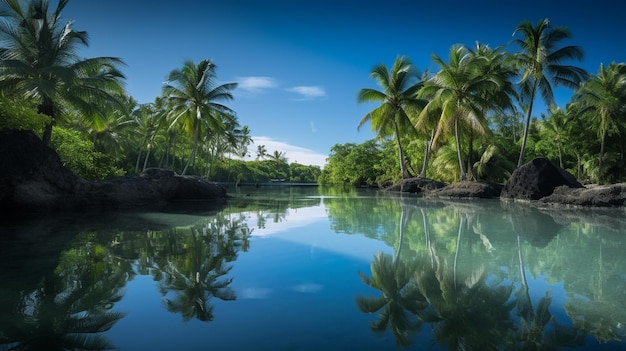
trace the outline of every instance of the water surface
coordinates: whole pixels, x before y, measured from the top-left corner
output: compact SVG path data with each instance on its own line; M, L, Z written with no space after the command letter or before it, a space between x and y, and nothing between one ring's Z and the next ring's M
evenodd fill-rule
M216 208L200 204L159 212L77 214L2 220L0 234L0 350L122 349L127 350L500 350L626 350L626 261L625 248L626 223L624 210L567 210L543 209L495 200L443 201L369 191L307 187L234 188L227 206Z

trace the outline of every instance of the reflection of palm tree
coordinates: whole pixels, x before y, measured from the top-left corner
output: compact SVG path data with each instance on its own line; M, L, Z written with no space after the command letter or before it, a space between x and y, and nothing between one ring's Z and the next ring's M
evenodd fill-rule
M427 306L425 300L411 279L415 269L413 262L408 263L398 259L394 260L389 254L378 253L371 264L371 279L359 271L359 276L366 285L381 291L381 297L368 297L358 296L356 300L358 306L361 311L367 313L373 313L381 310L378 321L369 324L374 332L384 332L389 326L398 346L408 346L411 342L411 336L420 330L422 323L416 316Z
M367 313L373 313L381 310L378 321L369 324L374 332L384 332L389 326L398 346L408 346L411 342L411 336L420 330L422 324L417 315L426 307L425 299L412 281L416 266L416 261L404 261L400 259L404 233L410 213L407 215L408 206L401 204L401 212L398 241L395 257L382 253L378 253L371 264L372 279L359 272L360 279L368 286L380 291L382 295L378 297L368 297L358 296L356 301L360 311Z
M63 277L55 274L49 274L44 280L42 286L30 292L23 292L12 311L15 315L4 315L0 324L8 323L0 328L0 349L13 350L105 350L115 348L101 333L110 329L125 314L118 312L111 312L112 303L120 299L117 293L120 283L125 283L125 276L121 274L110 274L115 279L106 279L93 282L93 270L85 269L80 276ZM93 265L82 265L91 269Z
M161 283L160 290L167 308L170 312L181 313L185 320L196 318L203 321L211 321L213 317L213 307L210 303L211 298L215 297L222 300L232 300L236 299L234 291L229 287L233 278L222 279L232 268L225 264L235 260L238 249L247 250L250 231L242 223L245 217L234 218L218 216L200 229L192 228L190 235L190 241L185 252L169 261L164 269L166 276Z

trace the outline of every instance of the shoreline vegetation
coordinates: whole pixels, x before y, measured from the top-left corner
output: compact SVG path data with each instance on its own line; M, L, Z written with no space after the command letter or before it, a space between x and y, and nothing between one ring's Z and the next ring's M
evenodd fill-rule
M575 65L583 59L583 49L567 42L573 36L566 27L552 25L548 19L521 22L514 28L511 43L493 48L476 41L476 46L452 45L447 58L432 54L435 71L420 73L408 57L398 56L391 67L379 63L369 73L378 88L365 87L356 93L358 103L379 103L356 124L357 129L369 124L377 138L358 144L350 143L333 145L324 168L288 162L287 154L277 151L269 155L263 144L257 146L256 160L244 161L252 141L250 128L240 125L236 112L227 106L238 83L220 83L213 60L186 61L168 73L160 95L152 103L140 104L124 90L123 59L114 57L78 58L77 48L88 44L87 32L73 29L73 22L65 22L61 15L69 0L58 1L54 10L48 0L17 0L0 4L3 22L0 28L0 115L0 132L7 136L19 130L33 133L21 140L20 148L4 144L0 184L2 204L37 199L51 204L57 195L87 197L87 189L98 189L102 202L114 207L128 193L140 200L144 182L132 191L129 184L149 174L174 182L194 180L200 187L217 186L215 182L255 183L286 183L388 187L395 184L403 191L413 186L426 196L475 197L500 197L503 190L508 198L587 206L623 206L626 165L626 63L599 63L598 73L591 74ZM556 168L555 177L538 184L532 176L515 181L516 173L538 161L540 167ZM554 104L553 88L561 86L572 89L572 100L563 109ZM54 151L54 162L33 164L42 156L40 143ZM538 97L549 107L540 117L534 115L533 107ZM167 187L152 191L164 198L176 198ZM42 170L42 164L58 168L57 162L67 171ZM104 191L113 187L116 194L108 198ZM437 179L429 184L415 184L427 179ZM601 186L583 188L582 182ZM537 194L524 193L532 186ZM5 156L10 148L17 156ZM125 182L124 191L116 187Z

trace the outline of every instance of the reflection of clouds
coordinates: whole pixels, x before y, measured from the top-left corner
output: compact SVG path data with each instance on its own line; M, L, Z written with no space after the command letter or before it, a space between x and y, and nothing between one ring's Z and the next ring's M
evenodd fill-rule
M255 228L251 236L266 236L277 233L284 232L300 227L305 227L321 220L327 220L327 215L323 206L314 206L310 207L307 207L295 209L286 209L285 220L277 222L266 222L264 228ZM257 217L256 214L249 214L249 222L248 224L251 228L256 226Z
M238 297L242 299L264 299L268 298L272 290L268 288L258 288L252 287L250 288L246 288L241 290L237 292Z
M304 283L292 287L293 290L297 292L306 293L316 293L322 290L323 289L323 285L314 283Z

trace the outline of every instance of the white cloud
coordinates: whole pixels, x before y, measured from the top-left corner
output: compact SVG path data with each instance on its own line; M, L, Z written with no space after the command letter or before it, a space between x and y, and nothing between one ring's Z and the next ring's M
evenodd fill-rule
M284 153L290 164L296 162L305 165L313 165L321 167L325 166L327 155L318 153L312 150L292 145L282 142L271 139L273 138L262 136L252 136L253 143L248 146L248 151L246 160L251 160L256 159L256 153L258 145L264 145L267 153L271 155L276 151Z
M249 76L247 77L239 77L236 79L238 83L238 88L250 93L259 93L265 90L277 87L278 85L277 81L273 78L265 76Z
M312 121L310 122L311 130L314 133L316 133L318 129L317 128L314 122L315 121Z
M326 91L322 87L318 86L297 86L286 89L287 91L295 93L301 95L302 98L307 99L313 99L322 97L326 96Z

